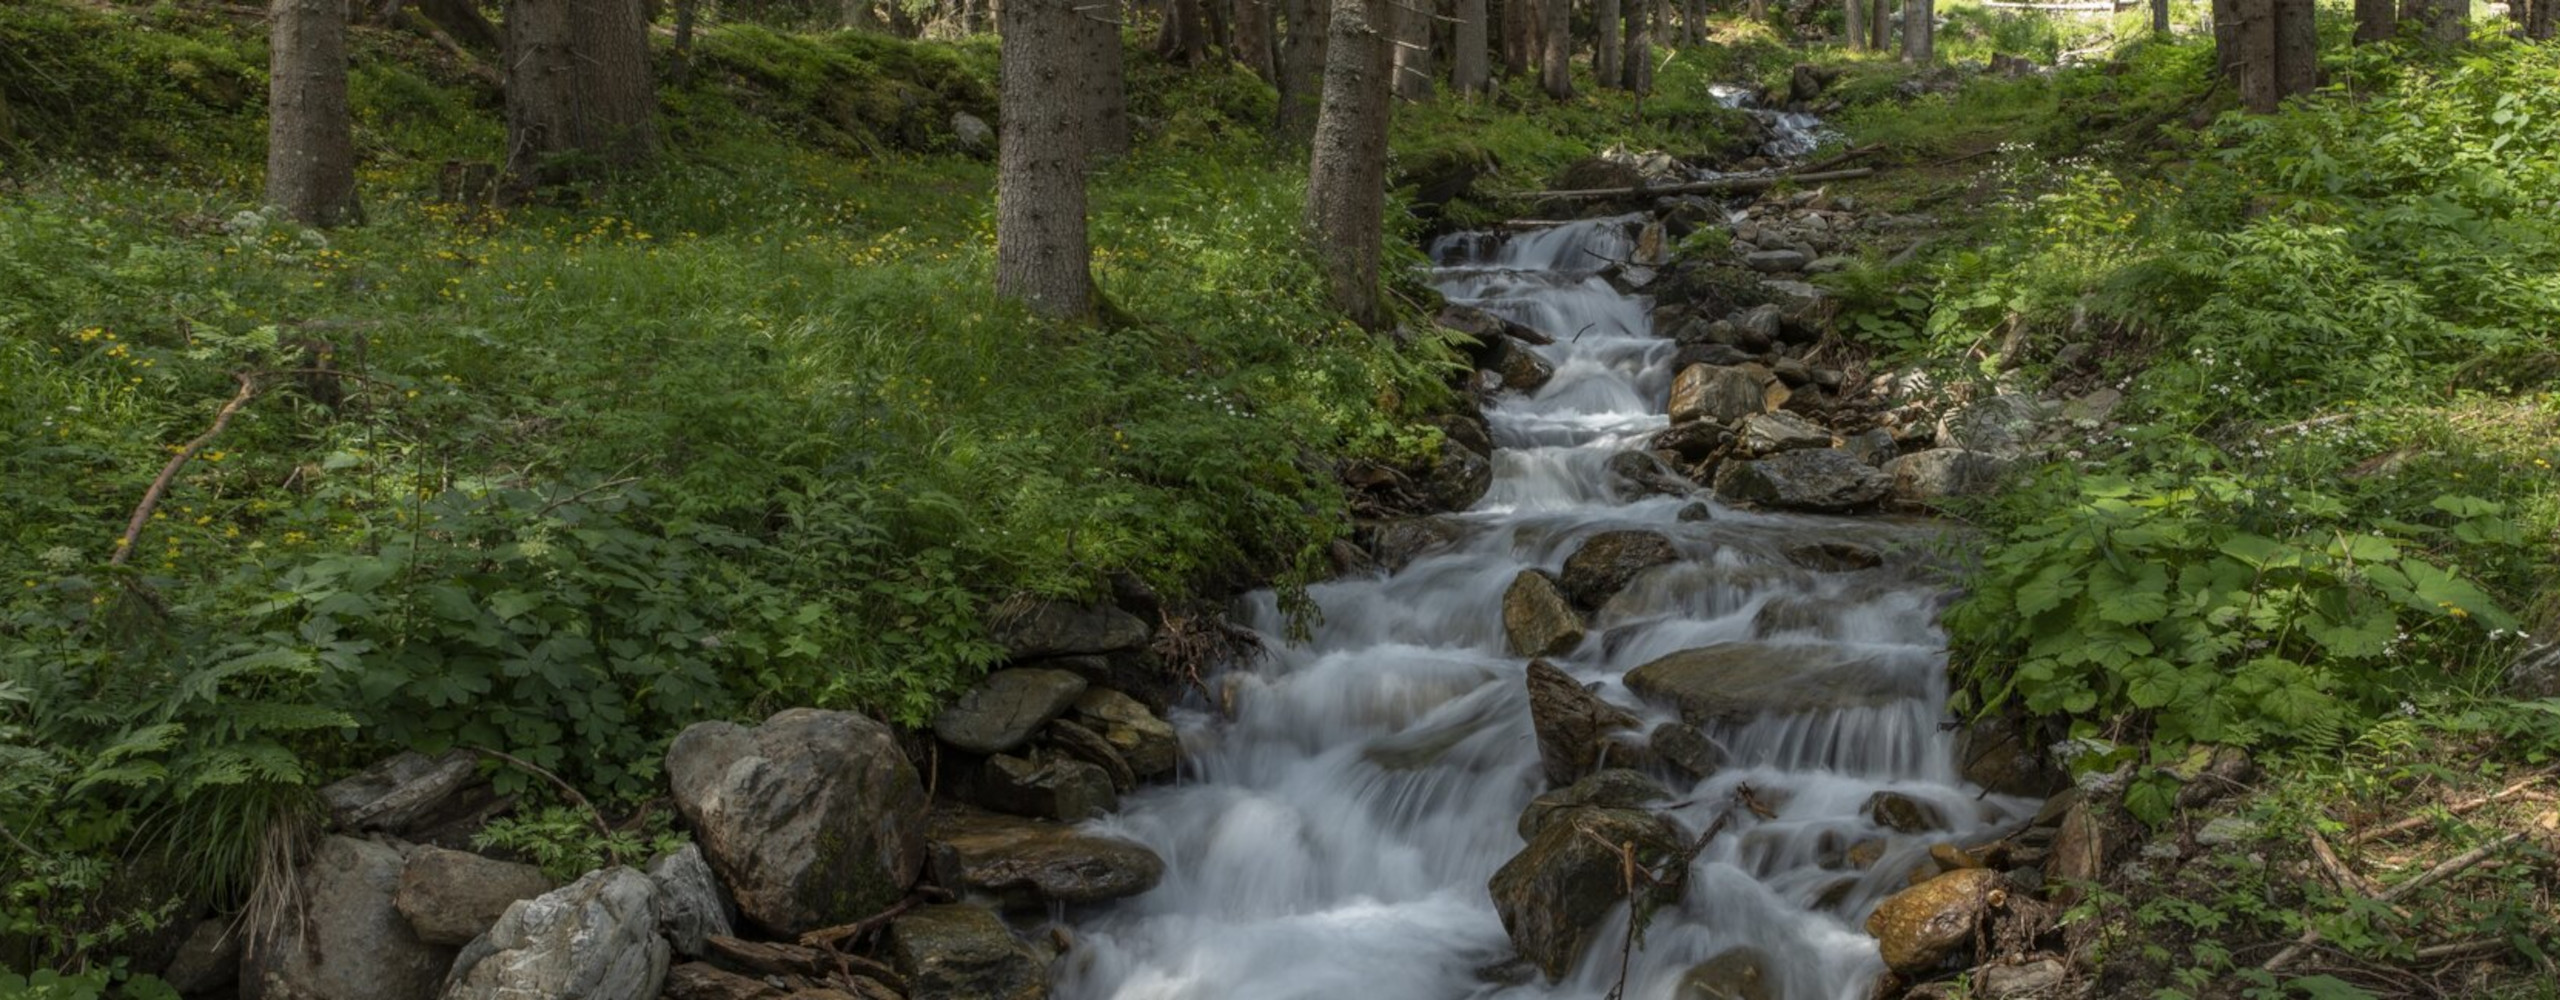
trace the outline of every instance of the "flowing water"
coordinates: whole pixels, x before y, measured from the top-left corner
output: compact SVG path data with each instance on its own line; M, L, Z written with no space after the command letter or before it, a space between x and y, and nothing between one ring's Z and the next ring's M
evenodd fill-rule
M1629 219L1584 221L1505 239L1478 233L1445 238L1434 247L1436 281L1448 296L1556 334L1556 344L1536 349L1557 371L1545 388L1486 408L1497 450L1492 490L1462 521L1468 537L1391 575L1347 578L1313 588L1323 616L1310 641L1292 646L1272 595L1247 600L1247 623L1265 633L1271 654L1229 676L1234 716L1181 713L1189 755L1181 783L1140 793L1099 826L1158 850L1169 868L1158 889L1079 918L1077 947L1060 970L1059 993L1073 1000L1419 1000L1604 996L1617 979L1624 907L1564 982L1502 985L1479 973L1513 953L1487 891L1488 878L1522 847L1515 820L1543 785L1520 657L1507 655L1499 612L1503 591L1523 568L1557 569L1583 538L1611 528L1650 528L1672 537L1688 561L1651 572L1601 611L1582 647L1553 661L1620 705L1639 708L1620 675L1660 655L1724 640L1764 641L1775 656L1837 653L1905 697L1709 729L1730 759L1722 773L1675 791L1674 819L1693 834L1731 810L1728 826L1695 861L1684 902L1653 917L1627 977L1627 997L1670 1000L1690 967L1738 945L1760 949L1782 998L1862 999L1883 965L1861 921L1939 841L1987 841L2033 806L1963 785L1943 718L1944 642L1934 623L1941 587L1904 568L1819 573L1794 566L1782 550L1810 541L1845 540L1882 548L1926 542L1926 524L1753 514L1716 507L1710 521L1679 521L1683 500L1616 498L1602 465L1662 427L1673 344L1652 334L1649 302L1619 293L1592 272L1632 251ZM1938 808L1955 828L1921 836L1896 835L1868 820L1864 806L1877 791L1896 791ZM1885 856L1864 871L1842 860L1847 844L1884 838ZM1746 783L1775 813L1766 818L1733 805Z

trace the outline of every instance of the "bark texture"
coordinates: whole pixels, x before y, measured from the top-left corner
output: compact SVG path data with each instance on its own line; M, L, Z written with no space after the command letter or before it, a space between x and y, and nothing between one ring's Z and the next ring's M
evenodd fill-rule
M2467 40L2469 34L2470 0L2403 0L2401 19L2419 21L2425 29L2428 39L2439 44L2458 44Z
M2215 48L2217 72L2237 82L2244 49L2239 32L2241 17L2237 0L2211 0L2210 6Z
M1158 54L1169 61L1184 66L1202 65L1207 61L1210 44L1209 30L1200 0L1165 0L1165 9L1157 46Z
M348 99L345 6L342 0L274 0L271 10L270 126L265 200L282 208L288 216L307 225L329 227L361 221L355 182L351 113Z
M1571 0L1537 0L1540 13L1541 86L1549 96L1556 99L1568 99L1574 95L1572 77Z
M1086 219L1087 100L1076 92L1090 33L1075 0L1009 0L1001 7L1001 132L999 149L997 290L1044 315L1073 320L1089 318L1095 309Z
M1844 33L1847 46L1851 51L1863 51L1867 48L1868 38L1865 25L1868 0L1846 0L1844 14Z
M1277 82L1273 41L1274 15L1270 0L1234 0L1232 7L1233 56L1249 70L1266 81Z
M478 49L495 51L503 45L503 37L499 29L484 17L475 0L414 0L411 6L430 22L464 45Z
M1321 111L1314 138L1304 223L1325 275L1329 296L1338 309L1367 328L1380 328L1385 320L1379 289L1385 197L1385 166L1390 99L1386 25L1392 0L1332 0Z
M1903 0L1902 59L1907 62L1925 65L1934 61L1934 0Z
M2356 22L2354 41L2360 45L2391 39L2397 32L2396 8L2393 0L2355 0L2354 7Z
M1279 52L1278 104L1274 132L1286 139L1302 143L1313 135L1320 109L1326 58L1326 38L1329 13L1326 0L1279 0L1286 25Z
M1653 81L1652 46L1657 0L1631 0L1624 11L1626 38L1621 80L1621 87L1640 96L1650 93Z
M2171 32L2171 13L2169 0L2151 0L2150 6L2152 30L2154 34L2165 36Z
M2527 38L2540 41L2546 41L2555 37L2555 16L2555 12L2560 12L2560 0L2533 0L2527 12L2524 23L2524 33Z
M1089 154L1096 159L1115 158L1128 152L1131 142L1124 78L1125 57L1119 20L1112 0L1068 0L1076 17L1070 28L1081 52L1079 77L1070 86L1085 98L1083 117Z
M575 179L604 170L641 166L655 157L657 142L654 120L656 97L648 60L647 29L638 0L509 0L505 22L507 79L505 91L508 144L506 171L514 184L540 184Z
M1592 71L1595 82L1600 87L1620 87L1623 83L1622 61L1624 57L1623 49L1621 0L1592 0L1594 35ZM1643 0L1627 0L1633 4Z
M2278 100L2308 94L2317 89L2319 69L2314 0L2272 0L2275 23L2275 84Z
M1486 0L1457 0L1454 11L1455 21L1452 33L1452 63L1451 86L1461 96L1476 96L1491 90L1489 25Z
M1515 79L1528 76L1535 61L1536 46L1535 41L1536 14L1534 0L1499 0L1504 76Z
M1871 49L1880 53L1891 51L1891 27L1890 22L1891 0L1871 0L1868 16L1869 44Z
M2237 19L2232 39L2235 51L2238 90L2243 106L2252 112L2265 113L2274 111L2280 103L2282 95L2277 83L2276 52L2275 0L2232 0Z
M1392 57L1395 95L1416 103L1429 101L1435 91L1435 75L1432 40L1435 0L1389 0L1390 12L1395 28L1395 40Z

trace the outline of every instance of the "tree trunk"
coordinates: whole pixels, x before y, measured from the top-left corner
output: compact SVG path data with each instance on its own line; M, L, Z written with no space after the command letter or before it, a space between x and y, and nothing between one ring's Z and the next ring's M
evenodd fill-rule
M1385 32L1392 0L1332 0L1321 112L1314 139L1304 223L1323 270L1330 299L1347 316L1369 329L1383 328L1386 318L1379 287L1382 246L1388 118L1391 107Z
M489 51L497 51L505 43L500 30L483 15L476 0L415 0L411 5L429 21L466 46Z
M2470 0L2403 0L2401 19L2419 21L2425 27L2427 36L2431 41L2444 45L2460 44L2469 38Z
M1500 0L1500 8L1504 74L1506 78L1517 79L1529 76L1536 46L1534 41L1536 16L1534 0Z
M2215 44L2216 68L2221 75L2238 81L2244 48L2239 31L2241 16L2237 0L2211 0L2211 14Z
M328 227L362 221L355 183L351 112L348 98L345 0L274 0L271 10L270 126L265 199L304 225Z
M1125 56L1118 12L1111 0L1065 0L1075 17L1071 27L1078 48L1081 71L1073 78L1073 87L1083 94L1085 103L1082 117L1090 160L1112 159L1128 152L1131 142L1124 81Z
M1623 83L1621 63L1623 56L1621 0L1592 0L1594 24L1594 45L1591 63L1595 85L1606 88L1620 87Z
M1650 93L1652 86L1652 64L1651 53L1654 18L1655 0L1629 0L1624 11L1626 37L1624 58L1621 73L1621 87L1641 97Z
M1903 0L1902 58L1905 62L1926 65L1934 61L1934 0Z
M2232 0L2238 20L2234 30L2237 54L2238 90L2243 106L2252 112L2268 113L2278 109L2281 99L2276 68L2276 55L2275 0Z
M2152 31L2155 35L2166 36L2171 33L2171 17L2170 0L2151 0L2150 6Z
M675 80L680 84L689 81L693 42L695 36L698 0L674 0L674 35L672 45L673 64L672 69Z
M1541 74L1542 87L1551 98L1562 100L1574 96L1571 62L1572 42L1570 31L1571 17L1571 0L1537 0L1540 12Z
M2360 45L2389 40L2395 36L2397 29L2394 0L2355 0L2354 6L2356 22L2354 41Z
M1867 47L1867 36L1865 21L1868 0L1846 0L1844 15L1844 32L1845 40L1850 51L1864 51Z
M1434 0L1389 0L1389 12L1394 28L1394 41L1391 59L1393 67L1394 93L1404 100L1418 103L1430 101L1434 93L1435 75L1432 50L1434 9Z
M647 29L637 0L510 0L505 21L507 78L505 90L508 148L505 169L512 185L547 184L645 164L655 156L657 139L653 119L656 97L648 62Z
M1326 61L1326 27L1329 14L1325 0L1280 0L1286 24L1280 47L1277 115L1273 131L1290 142L1304 142L1312 136L1318 119Z
M1206 63L1209 49L1207 30L1200 0L1165 0L1164 16L1157 47L1159 55L1170 62L1186 66L1198 66Z
M1277 82L1272 38L1274 21L1270 0L1234 0L1232 19L1233 50L1236 59L1261 79Z
M1871 49L1879 53L1886 53L1892 51L1890 15L1891 0L1872 0L1869 11L1868 24Z
M997 291L1045 316L1078 321L1089 319L1096 309L1086 221L1087 101L1076 93L1091 33L1075 0L1008 0L1001 11L999 175L997 197Z
M1455 8L1456 23L1453 27L1452 87L1459 95L1471 97L1489 92L1491 88L1487 7L1486 0L1457 0Z
M2278 99L2308 94L2317 89L2319 72L2315 8L2315 0L2273 0L2276 90Z
M2542 41L2551 40L2555 35L2555 8L2560 8L2560 4L2552 0L2534 0L2527 15L2523 31L2527 38Z

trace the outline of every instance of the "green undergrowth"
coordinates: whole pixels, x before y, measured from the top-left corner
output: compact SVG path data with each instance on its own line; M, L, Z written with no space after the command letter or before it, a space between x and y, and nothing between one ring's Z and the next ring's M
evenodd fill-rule
M1844 276L1845 323L1873 347L1984 394L2005 386L2123 395L2109 420L2088 420L2061 460L2022 472L2014 488L1970 513L1998 539L1950 621L1970 709L2018 705L2173 759L2192 743L2331 748L2422 693L2498 691L2499 671L2549 621L2555 533L2560 530L2560 306L2560 228L2547 209L2560 191L2560 55L2489 39L2459 55L2384 47L2330 52L2332 87L2273 116L2225 114L2190 132L2188 111L2216 107L2209 46L2193 41L2140 43L2118 62L2035 81L1985 81L1907 109L1910 131L1980 112L2018 115L2020 139L1990 159L2002 197L1921 265ZM2165 822L2175 780L2147 770L2128 800L2146 821Z

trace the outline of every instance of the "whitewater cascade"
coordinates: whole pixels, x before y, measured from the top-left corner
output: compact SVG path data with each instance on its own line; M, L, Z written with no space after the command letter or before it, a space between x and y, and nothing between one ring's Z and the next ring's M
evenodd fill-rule
M1058 970L1058 992L1070 1000L1434 1000L1603 996L1617 979L1624 905L1564 982L1493 983L1482 972L1513 955L1486 883L1523 846L1515 821L1544 785L1521 658L1507 654L1500 612L1504 591L1523 568L1557 569L1583 539L1601 531L1643 527L1671 537L1685 561L1651 571L1600 611L1580 648L1550 661L1651 722L1671 716L1626 691L1623 673L1662 655L1722 641L1760 641L1773 657L1817 649L1875 672L1896 697L1706 729L1728 756L1723 771L1674 793L1671 814L1690 836L1731 810L1726 828L1695 861L1684 901L1653 916L1627 978L1628 998L1672 1000L1690 968L1736 946L1764 954L1776 995L1794 1000L1861 1000L1884 966L1861 921L1938 842L1987 842L2035 807L1963 784L1945 717L1944 637L1934 623L1944 585L1911 572L1903 555L1874 570L1819 573L1788 561L1785 547L1834 540L1906 552L1934 537L1926 522L1760 514L1715 507L1708 521L1680 520L1686 498L1619 499L1604 463L1662 429L1674 344L1653 334L1648 300L1618 292L1596 272L1632 252L1632 219L1596 219L1508 236L1455 234L1434 245L1435 281L1447 296L1555 335L1539 352L1556 374L1539 392L1504 396L1485 411L1497 449L1490 493L1461 516L1467 536L1391 575L1344 578L1312 588L1323 615L1309 642L1292 645L1272 594L1248 597L1242 621L1264 634L1270 654L1229 674L1234 717L1179 711L1189 757L1180 783L1139 793L1096 827L1144 843L1165 858L1168 873L1154 891L1077 917L1075 946ZM1948 816L1952 830L1902 835L1872 822L1865 807L1881 791L1899 792ZM1883 857L1863 869L1842 860L1844 845L1883 838ZM1775 811L1768 819L1733 805L1744 783Z

